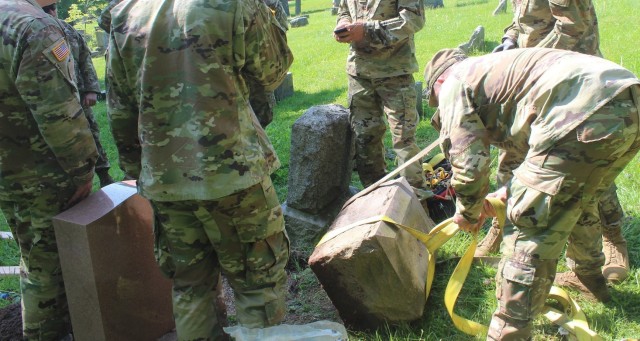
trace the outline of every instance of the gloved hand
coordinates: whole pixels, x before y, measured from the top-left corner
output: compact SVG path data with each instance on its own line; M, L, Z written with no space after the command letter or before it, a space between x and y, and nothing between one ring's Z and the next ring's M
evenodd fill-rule
M514 40L510 38L504 38L501 44L496 47L492 52L494 53L498 52L505 51L517 48L517 42Z

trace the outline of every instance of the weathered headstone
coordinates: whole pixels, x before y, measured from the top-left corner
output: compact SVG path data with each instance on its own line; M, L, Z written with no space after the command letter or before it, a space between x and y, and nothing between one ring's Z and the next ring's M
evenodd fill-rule
M349 186L353 167L354 144L349 122L349 111L342 106L333 104L317 106L308 109L292 126L287 200L283 205L286 225L293 247L305 250L312 249L319 237L324 233L340 210L341 206L353 193Z
M109 37L107 32L105 32L101 29L96 29L95 33L97 45L97 53L103 53L105 52L108 45L108 41Z
M386 323L394 323L416 320L422 316L426 302L425 293L428 253L425 246L408 232L373 217L386 216L397 222L425 232L430 231L435 225L425 212L410 186L404 178L385 183L370 193L353 201L341 211L329 230L328 235L341 231L315 248L309 260L310 266L317 277L345 323L354 329L364 329L375 328Z
M293 18L290 21L290 25L292 28L299 27L307 26L309 24L308 17L304 16L301 16Z
M135 185L121 182L105 187L70 209L56 216L53 220L74 334L77 340L155 340L173 329L174 325L171 296L172 283L161 274L154 257L153 212L149 202L137 194Z
M498 6L494 9L493 16L495 16L501 13L506 13L507 7L507 0L499 0L499 2Z
M293 77L291 72L288 72L283 81L274 92L275 97L276 101L279 101L294 95Z
M485 38L485 31L483 26L478 26L474 31L471 36L468 42L459 45L458 48L462 49L466 53L470 53L474 51L479 51L484 49L485 43L484 36Z
M426 8L435 8L444 7L443 0L425 0L424 3Z

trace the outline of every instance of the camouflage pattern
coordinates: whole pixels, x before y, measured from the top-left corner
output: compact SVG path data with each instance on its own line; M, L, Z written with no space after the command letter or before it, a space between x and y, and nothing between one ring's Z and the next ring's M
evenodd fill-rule
M355 0L341 0L339 9L338 23L364 21L364 39L360 42L351 44L347 64L347 73L349 77L349 92L350 122L356 137L356 165L362 184L366 187L386 175L386 169L382 139L386 130L384 119L385 113L392 135L393 147L400 165L417 154L420 150L415 141L415 131L419 119L415 105L417 95L412 74L418 70L413 35L425 25L423 0L378 0L370 2L363 2ZM401 172L413 187L424 188L426 184L420 161Z
M266 91L262 85L257 82L252 82L250 78L246 80L249 87L250 96L249 100L252 108L262 127L266 128L268 124L272 122L273 118L273 109L276 104L276 99L273 91ZM273 13L277 21L286 33L289 27L288 18L282 4L279 0L264 0L265 3Z
M510 26L506 28L503 40L507 38L517 42L518 47L542 47L564 49L594 55L601 55L599 48L599 33L596 12L591 0L515 0L514 20Z
M386 114L392 137L392 144L400 165L420 152L415 140L415 133L418 121L418 115L415 107L416 97L414 77L410 74L401 76L373 79L360 78L349 75L349 91L350 123L356 137L356 165L361 182L367 187L386 175L385 152L383 141L386 128L383 116ZM401 173L414 188L425 188L426 182L420 161L404 169Z
M414 34L423 28L425 21L423 0L378 0L370 1L348 0L341 0L338 15L338 23L342 22L353 23L359 21L364 22L364 40L358 43L352 43L347 60L347 73L352 76L371 79L391 77L412 74L418 71L418 65L415 55Z
M52 221L53 217L64 210L64 205L71 197L75 188L68 178L61 183L55 183L51 181L45 181L30 193L25 193L21 197L13 199L0 199L0 206L13 235L19 246L21 256L20 261L20 282L23 329L24 340L60 340L71 332L70 318L62 274Z
M262 84L267 91L271 91L282 82L293 59L284 33L262 1L224 2L217 6L204 5L194 0L147 1L124 2L112 10L113 17L108 65L108 77L111 87L108 93L108 109L121 164L126 173L137 178L141 195L159 201L216 199L252 186L279 167L279 161L266 135L247 104L249 92L245 80L249 78ZM157 14L174 5L184 9L174 16ZM170 73L169 66L181 67Z
M58 20L62 26L75 63L75 68L76 83L81 99L81 104L86 93L92 92L97 94L101 92L99 81L92 60L90 50L81 34L77 31L68 23L62 20ZM108 171L110 165L105 151L100 141L100 133L99 126L95 118L91 107L82 104L83 109L96 145L98 156L95 166L96 173Z
M525 152L518 147L507 149L511 153L526 153L518 156L507 155L511 158L524 160L514 171L508 190L507 216L511 223L504 228L503 257L497 276L499 306L492 319L488 340L529 339L533 318L540 312L553 280L558 259L568 240L567 255L576 261L575 272L586 275L601 275L600 268L604 262L599 236L601 232L600 225L587 222L598 218L597 198L610 188L615 178L640 149L640 134L638 130L640 99L640 81L630 71L603 59L569 51L533 48L511 50L482 57L469 58L454 65L439 94L440 133L443 140L441 147L451 162L454 173L451 183L457 194L457 211L470 222L476 222L488 190L490 161L489 146L508 143L512 146L522 146L523 141L529 141L529 147Z
M162 270L174 280L173 309L179 340L217 340L216 336L221 335L222 329L216 318L215 303L217 278L220 271L226 277L234 291L238 323L251 328L261 328L281 322L285 315L286 273L284 269L288 259L289 241L284 226L283 214L270 178L266 176L263 182L223 198L207 201L153 202L156 215L156 234L159 246L157 256Z
M34 0L0 0L0 121L0 206L21 249L21 287L25 338L29 340L60 339L69 332L68 314L51 218L61 211L77 188L92 180L94 166L97 155L88 124L81 107L75 83L74 66L63 31L56 19L43 12Z
M235 291L238 322L251 327L262 327L279 323L284 315L284 266L287 260L289 244L279 203L269 176L279 165L275 151L248 104L249 92L245 79L257 82L271 92L284 78L293 58L286 42L285 33L263 1L138 0L123 3L113 9L107 69L109 82L108 109L122 165L127 173L138 178L138 191L152 201L158 221L156 237L159 265L173 280L173 299L177 333L180 340L212 340L221 334L214 301L217 275L220 271L226 275Z
M111 14L111 10L121 2L121 0L111 0L108 4L101 12L98 18L97 19L98 26L108 33L111 31L111 20L112 16Z

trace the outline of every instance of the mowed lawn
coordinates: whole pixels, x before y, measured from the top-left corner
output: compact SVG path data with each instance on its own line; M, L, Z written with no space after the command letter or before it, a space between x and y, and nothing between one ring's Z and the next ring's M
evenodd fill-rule
M346 105L347 84L344 68L349 46L333 41L332 33L337 18L330 13L331 0L304 0L301 11L309 16L309 26L289 29L288 38L296 59L291 69L294 79L295 95L277 104L274 122L268 127L267 132L279 155L283 165L276 173L275 182L281 201L286 199L291 125L308 109L315 105L334 103ZM626 213L623 230L628 242L632 271L629 279L612 288L613 301L605 305L584 300L577 292L570 292L583 309L592 327L606 340L617 340L640 337L640 278L638 270L640 251L640 160L637 156L617 180L619 198ZM488 53L499 43L504 29L511 21L511 5L507 14L491 16L498 0L444 0L446 8L426 11L426 26L416 36L416 49L420 70L415 76L417 82L422 80L423 67L435 52L443 48L454 47L468 40L474 29L481 24L485 29L485 50L476 54ZM443 303L444 288L455 265L453 261L438 265L433 287L423 318L412 323L393 327L383 326L377 331L369 333L352 332L352 338L366 340L466 340L483 339L468 336L456 330L449 318ZM640 30L636 29L638 0L594 0L599 19L602 52L605 57L628 68L636 74L640 74L640 59L638 46ZM456 310L459 314L479 322L487 323L496 305L495 295L494 268L476 266L472 270L462 291ZM113 166L112 175L120 180L122 173L117 168L117 154L108 126L105 104L101 102L94 108L103 129L102 142L106 147ZM462 255L469 243L470 236L461 234L444 246L437 255L440 260ZM536 322L534 340L563 340L558 328L540 317ZM418 141L420 146L426 147L437 135L428 121L434 110L425 107L425 116L418 126ZM18 265L15 243L0 241L0 265ZM18 292L17 278L0 278L0 292ZM100 76L104 76L104 59L96 58L94 62ZM3 219L0 230L9 230ZM9 300L0 301L0 306L8 304ZM391 145L387 135L386 144ZM559 270L566 269L562 263ZM358 185L356 175L354 185Z

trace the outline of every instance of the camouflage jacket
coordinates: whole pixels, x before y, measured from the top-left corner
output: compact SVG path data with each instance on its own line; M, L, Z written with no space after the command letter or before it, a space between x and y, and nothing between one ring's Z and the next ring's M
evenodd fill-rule
M510 26L506 28L503 38L510 38L517 42L519 47L542 47L564 49L594 55L601 56L599 48L599 35L597 17L592 0L516 0L514 15L514 20Z
M185 200L208 200L223 197L258 183L278 167L279 162L271 144L248 104L248 90L245 77L260 83L270 92L282 82L293 59L286 42L285 34L266 5L260 0L233 1L163 0L140 0L124 2L112 10L112 26L107 70L109 81L108 106L114 137L120 153L120 161L127 174L137 177L141 194L152 200L162 201Z
M93 179L93 169L97 155L95 144L80 103L73 75L73 61L61 27L56 19L43 12L34 0L0 0L0 179L0 198L8 198L28 192L35 192L46 182L54 184L70 178L77 186Z
M476 222L489 186L490 162L489 146L508 143L517 146L529 146L525 148L511 148L507 159L520 161L505 164L521 164L527 152L538 153L547 149L589 117L597 110L626 88L640 82L631 72L607 60L575 52L553 49L531 48L513 50L467 59L454 65L451 73L443 83L439 95L438 111L442 149L450 160L454 173L452 183L457 195L457 209L470 222Z
M77 31L68 23L62 20L59 20L64 29L65 36L71 50L71 54L74 58L76 81L78 90L81 96L88 92L100 93L100 84L92 60L90 50L81 34Z
M414 34L423 28L425 22L423 0L341 0L338 15L338 22L343 21L352 22L361 21L365 22L365 37L363 41L351 44L347 62L347 73L353 76L364 78L380 78L411 74L418 71L418 66L415 54Z
M97 20L98 26L104 30L105 30L105 32L109 33L111 29L111 11L115 6L119 4L121 0L111 0L108 4L101 12Z

